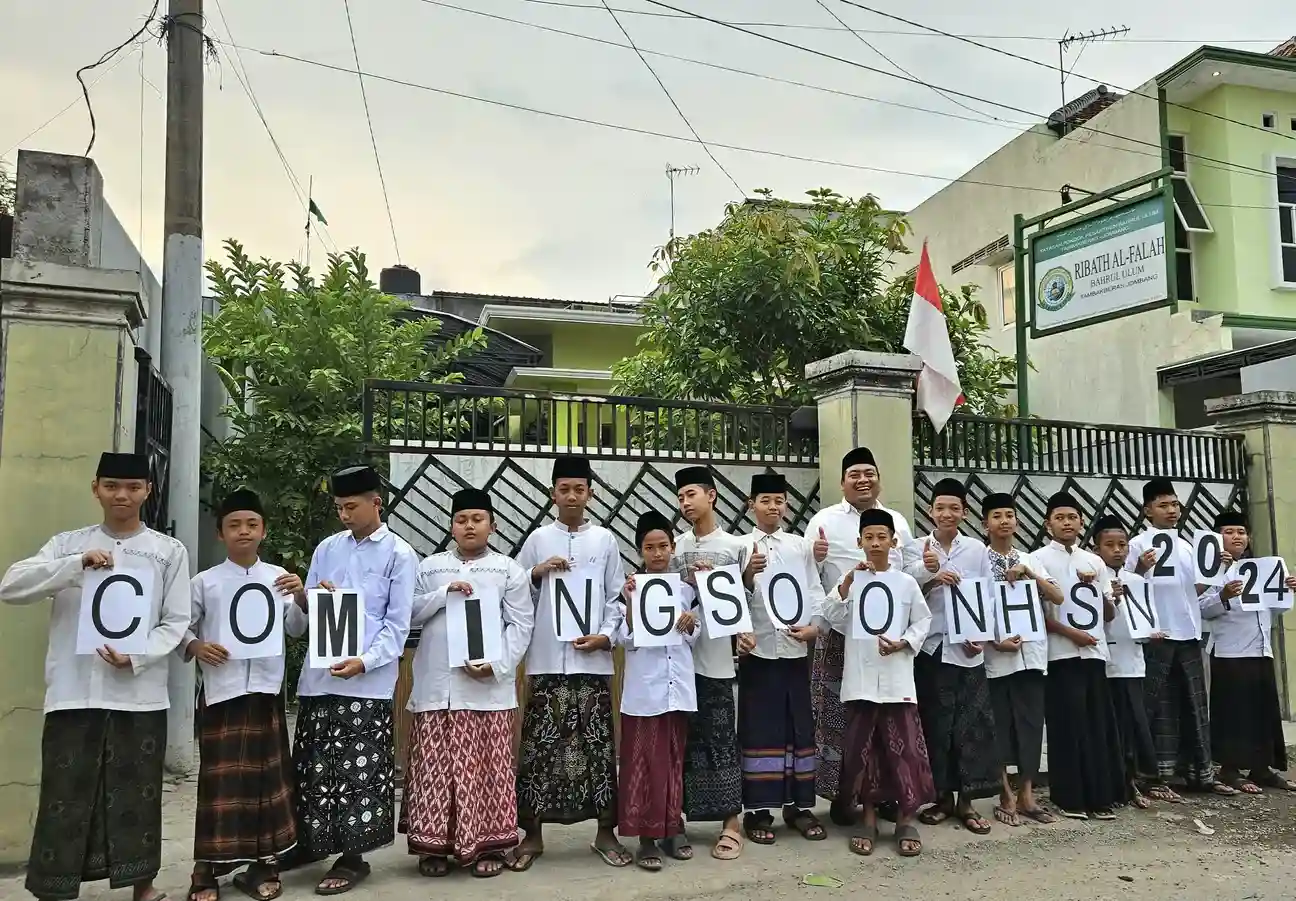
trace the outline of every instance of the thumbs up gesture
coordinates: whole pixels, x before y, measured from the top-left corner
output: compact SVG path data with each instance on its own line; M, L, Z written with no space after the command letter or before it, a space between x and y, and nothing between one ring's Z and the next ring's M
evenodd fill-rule
M813 553L816 563L822 563L827 557L829 550L829 543L824 529L820 527L816 538L813 543Z
M929 536L924 544L923 555L923 562L925 567L930 573L937 573L940 567L940 562L931 538Z
M760 552L757 546L753 545L752 551L746 568L743 574L747 588L751 589L754 583L754 578L765 570L767 565L766 556Z

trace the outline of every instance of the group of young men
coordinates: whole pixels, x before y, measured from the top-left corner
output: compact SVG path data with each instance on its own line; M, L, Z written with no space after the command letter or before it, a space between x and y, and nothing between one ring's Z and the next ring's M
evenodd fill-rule
M640 571L627 577L616 535L586 518L593 476L585 457L560 456L551 473L556 520L531 532L515 560L488 547L496 525L491 495L465 488L451 499L449 548L423 560L382 522L379 475L367 465L337 471L329 484L343 529L318 545L305 580L259 558L268 515L254 492L234 491L214 509L228 559L190 579L183 545L142 525L139 512L151 489L146 459L132 454L104 454L93 482L103 524L56 536L0 580L0 601L22 604L53 597L40 803L26 885L40 900L71 901L86 879L134 889L134 901L160 901L162 763L166 745L167 655L176 653L200 666L198 804L190 901L217 901L221 875L256 901L278 898L283 869L334 857L316 893L344 894L371 874L365 855L404 833L421 875L443 877L457 864L479 878L528 869L544 854L544 825L594 822L590 849L607 864L655 870L693 855L685 824L720 823L714 858L739 858L746 842L774 844L781 823L810 841L827 838L811 807L823 796L835 823L853 827L850 850L871 855L887 818L900 856L922 853L917 826L951 820L980 835L992 828L972 802L997 795L993 816L1007 826L1055 820L1033 794L1047 726L1051 801L1066 817L1110 819L1119 805L1182 800L1167 781L1182 775L1188 788L1230 794L1296 786L1287 780L1267 610L1235 603L1244 589L1235 567L1249 551L1245 518L1228 512L1216 523L1230 573L1221 587L1195 585L1191 547L1177 538L1178 582L1153 582L1160 633L1135 642L1121 613L1123 572L1147 572L1157 561L1147 533L1131 538L1121 522L1104 516L1087 531L1076 499L1057 493L1047 503L1048 544L1022 553L1013 498L991 494L979 504L987 544L964 533L968 507L964 484L947 478L933 488L930 535L915 539L904 517L880 504L880 471L868 448L856 448L842 459L842 502L817 512L801 537L784 531L788 485L775 472L754 475L748 500L756 528L742 536L726 533L716 515L716 482L707 467L685 467L675 475L683 535L660 512L643 513L636 526ZM303 667L292 745L283 703L284 655L233 657L214 614L238 579L274 586L286 635L307 635L315 590L359 592L364 650L326 667ZM1036 582L1047 639L951 643L945 595L963 579ZM122 655L109 644L78 654L83 585L110 570L152 573L147 651ZM708 570L732 566L740 572L752 630L711 636L697 586ZM413 716L402 809L397 817L392 702L400 659L410 627L421 629L409 706ZM679 578L678 642L664 645L635 630L636 579ZM561 573L593 573L597 601L581 636L560 638L553 616ZM806 587L807 624L775 623L764 601L761 574L776 568ZM894 629L863 635L857 581L889 572ZM1059 617L1063 585L1095 584L1107 630L1081 632ZM1144 487L1144 513L1150 530L1176 530L1182 512L1172 484L1158 479ZM499 634L485 659L451 657L468 612ZM613 647L625 649L619 743L614 740ZM1208 707L1201 640L1203 616L1210 622L1212 674ZM524 665L528 685L516 751L517 675Z

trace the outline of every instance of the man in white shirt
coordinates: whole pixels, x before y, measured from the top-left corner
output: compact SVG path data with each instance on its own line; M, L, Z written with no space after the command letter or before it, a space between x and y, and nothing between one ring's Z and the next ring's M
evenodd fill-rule
M372 467L361 465L340 470L329 479L335 507L345 529L325 539L314 551L306 582L307 587L360 592L366 650L327 669L304 666L299 678L294 760L297 782L298 835L302 862L339 856L316 889L319 894L339 894L350 890L371 873L363 854L394 842L396 825L393 698L399 663L409 628L419 558L410 546L382 523L379 475ZM285 620L285 631L294 637L308 634L309 621L306 601L299 599Z
M985 665L1003 766L1003 787L994 813L997 820L1011 826L1019 826L1023 816L1043 825L1053 823L1057 819L1036 802L1033 789L1040 770L1045 722L1045 688L1048 665L1048 644L1046 640L1024 642L1019 634L990 644L985 650ZM1045 566L1029 553L1021 551L1015 546L1018 523L1013 496L1005 493L991 493L982 501L982 515L989 544L987 550L992 578L999 582L1035 581L1041 602L1050 606L1062 603L1062 595ZM1014 789L1007 767L1016 767L1017 785Z
M792 573L797 585L780 589L785 594L805 592L801 600L812 621L801 627L788 627L771 619L760 585L754 586L751 609L755 646L738 666L738 740L742 755L743 781L744 831L748 839L759 844L774 844L772 809L782 808L784 822L809 840L822 841L827 835L811 810L815 802L815 766L814 721L810 695L810 662L806 645L821 633L824 594L817 569L815 541L782 530L787 500L787 482L781 474L769 472L752 475L748 504L757 527L742 540L753 548L753 571L777 570ZM820 548L826 557L826 543Z
M893 568L903 569L917 559L910 527L903 515L880 504L881 476L874 456L868 447L857 447L843 455L841 483L843 501L817 511L808 524L804 534L816 541L817 546L827 545L819 564L822 587L827 594L836 587L842 575L861 559L858 545L860 515L862 511L877 509L889 513L894 523L896 543L890 554ZM811 691L816 733L816 795L833 802L838 790L845 715L839 696L844 658L845 637L835 630L827 630L814 643L811 680ZM838 825L850 825L855 811L838 806L832 816L846 819Z
M191 901L215 901L219 896L218 877L250 863L233 881L249 897L274 898L281 889L278 860L297 845L291 757L282 690L285 670L282 630L271 656L231 659L231 651L222 644L231 628L239 628L239 609L260 608L246 617L259 628L264 616L267 635L304 590L301 578L259 558L259 547L267 532L261 499L251 490L241 489L228 494L215 509L217 532L228 558L191 579L191 622L178 651L186 662L197 658L203 686L197 710L200 759L194 841L195 866L189 891ZM280 606L266 615L262 603Z
M1227 511L1217 517L1213 528L1221 537L1226 560L1230 561L1226 584L1209 588L1202 598L1202 616L1211 621L1211 676L1210 685L1211 739L1214 759L1220 764L1219 781L1246 794L1258 794L1266 787L1296 792L1296 784L1280 774L1288 769L1288 763L1271 637L1272 615L1269 607L1242 609L1240 597L1246 586L1237 562L1248 555L1250 539L1248 521L1244 513ZM1296 590L1296 576L1286 576L1285 589Z
M946 605L949 588L963 579L989 578L991 574L986 546L976 539L959 534L966 514L966 488L958 479L945 478L933 487L930 515L936 530L922 542L922 558L908 570L922 586L932 612L931 626L913 665L918 701L932 773L940 801L919 816L921 822L932 826L953 818L974 834L985 835L992 825L972 807L975 799L995 797L1001 789L999 754L982 644L969 642L956 645L949 643Z
M1144 701L1143 686L1145 671L1143 644L1133 639L1128 618L1128 599L1121 581L1128 550L1128 532L1118 516L1108 515L1096 520L1092 532L1095 549L1104 562L1113 590L1113 615L1106 625L1109 657L1106 667L1109 688L1116 717L1118 739L1125 758L1125 774L1133 807L1146 810L1150 805L1148 797L1173 803L1182 799L1157 777L1156 755Z
M111 888L133 887L134 901L154 901L165 896L152 885L161 864L161 788L167 729L167 658L178 645L189 622L188 557L181 542L143 526L139 512L152 490L147 457L134 454L104 453L90 488L103 511L102 525L56 534L32 557L13 563L0 582L0 601L21 606L53 598L45 673L46 686L40 797L25 885L41 901L74 901L83 882L107 879ZM143 654L120 654L109 641L90 654L78 654L78 631L84 582L99 579L108 570L139 592L142 580L152 579L147 620L103 622L100 634L124 630L123 638L147 624L147 648Z
M1114 820L1114 808L1128 801L1128 788L1106 673L1109 652L1103 623L1114 615L1111 583L1102 559L1079 546L1084 531L1079 504L1069 493L1059 492L1050 497L1046 506L1046 529L1053 540L1034 554L1070 595L1062 606L1047 605L1045 612L1048 636L1049 670L1046 697L1046 721L1049 737L1050 800L1070 819ZM1083 589L1085 584L1096 586L1097 592Z
M617 781L612 709L613 640L621 621L619 598L625 577L619 543L611 531L587 520L586 508L592 496L592 472L588 458L568 455L554 459L551 496L558 518L528 534L518 556L518 564L529 571L535 604L535 626L526 662L527 692L518 762L517 785L519 823L527 833L508 863L517 872L527 871L544 850L542 829L544 823L573 824L595 820L598 827L591 848L608 866L623 867L634 859L616 837ZM580 625L590 633L571 641L557 640L553 573L585 574L594 601L589 623Z
M1143 490L1144 512L1149 528L1131 541L1126 567L1151 581L1158 622L1167 637L1145 645L1145 701L1157 751L1159 777L1165 781L1182 774L1189 790L1232 796L1238 791L1216 780L1212 758L1207 689L1201 645L1201 587L1197 586L1191 545L1176 534L1183 511L1172 482L1158 477L1146 483Z
M423 629L413 665L413 684L407 708L413 712L410 736L410 760L402 806L401 828L406 834L409 853L419 856L419 873L432 877L447 876L450 857L479 877L497 876L505 867L504 853L518 843L517 810L514 776L514 726L517 703L516 676L532 633L534 611L527 572L508 556L489 550L488 541L495 528L493 505L488 492L465 487L451 498L451 549L428 557L420 564L411 625ZM468 629L467 654L450 659L450 628ZM499 623L499 651L487 658L482 628L485 623ZM475 605L479 657L475 657L471 617ZM458 604L462 613L453 623L447 607ZM488 604L495 608L488 617L483 606Z
M634 616L630 607L635 589L635 576L631 574L622 590L625 616L617 639L626 651L620 713L621 717L618 826L621 836L639 837L635 863L644 870L657 871L663 868L658 846L676 860L690 860L694 854L683 833L683 772L689 715L697 710L695 675L692 649L697 637L697 614L690 610L695 592L685 585L675 627L684 639L682 644L660 647L639 647L635 641ZM673 529L667 517L651 510L638 518L635 539L641 554L644 574L669 573L674 549Z
M744 844L739 829L739 815L742 809L742 769L735 727L734 676L734 641L728 636L708 637L704 619L701 634L694 647L697 712L691 717L684 773L685 812L690 822L723 822L721 835L711 852L714 857L725 861L739 858ZM680 513L693 528L678 537L672 567L692 583L699 563L714 568L732 564L742 567L749 600L755 577L750 545L721 529L714 507L717 495L713 474L705 467L684 467L675 476ZM745 654L755 646L755 637L749 633L737 637L738 653Z

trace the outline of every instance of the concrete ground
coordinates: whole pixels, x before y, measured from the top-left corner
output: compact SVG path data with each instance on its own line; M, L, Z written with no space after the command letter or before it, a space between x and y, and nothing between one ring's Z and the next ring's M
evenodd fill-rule
M662 873L609 869L588 850L591 830L579 826L546 830L547 852L528 874L505 873L492 880L478 880L461 871L435 881L420 877L402 841L371 856L375 873L349 896L359 901L382 899L453 899L645 901L720 899L848 898L865 892L891 898L1002 900L1027 895L1056 901L1110 899L1182 901L1222 901L1291 898L1296 894L1296 797L1271 793L1262 796L1231 799L1198 796L1181 805L1158 804L1152 811L1123 810L1115 823L1071 822L1011 829L997 823L991 835L980 839L952 825L924 828L925 854L916 860L901 860L885 836L873 858L857 858L847 850L847 831L829 825L829 839L813 844L780 829L776 846L748 846L739 862L711 860L706 850L719 832L713 825L693 829L699 857L689 862L667 861ZM182 901L189 877L194 801L193 782L166 786L164 867L157 884L175 901ZM312 889L326 867L321 864L285 875L286 898L313 897ZM20 875L0 880L0 901L26 899ZM110 893L103 882L85 886L81 898L130 900L129 892ZM804 875L829 874L846 881L842 889L803 886ZM1198 819L1215 834L1203 836L1193 819ZM244 898L227 885L225 898ZM989 801L978 805L989 814Z

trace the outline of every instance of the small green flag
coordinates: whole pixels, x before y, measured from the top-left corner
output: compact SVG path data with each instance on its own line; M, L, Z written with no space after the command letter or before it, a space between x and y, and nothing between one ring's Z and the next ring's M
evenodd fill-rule
M309 214L314 216L321 224L328 225L328 223L322 212L313 199L309 199Z

